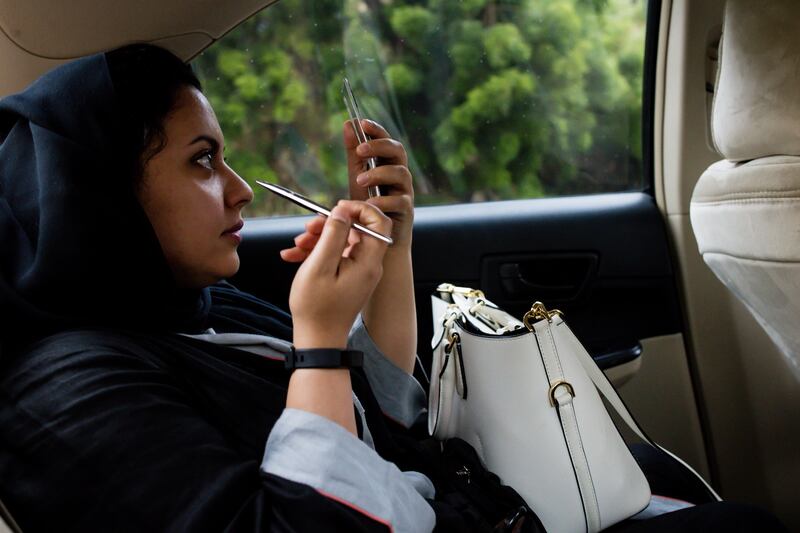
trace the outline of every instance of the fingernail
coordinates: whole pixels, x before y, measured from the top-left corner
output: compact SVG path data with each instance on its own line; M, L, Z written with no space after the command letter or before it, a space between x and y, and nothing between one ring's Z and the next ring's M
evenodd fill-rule
M369 146L365 143L361 143L357 148L357 153L361 155L365 155L369 154Z
M356 180L359 185L363 185L367 182L367 178L366 174L362 173L363 174L359 174L356 178Z

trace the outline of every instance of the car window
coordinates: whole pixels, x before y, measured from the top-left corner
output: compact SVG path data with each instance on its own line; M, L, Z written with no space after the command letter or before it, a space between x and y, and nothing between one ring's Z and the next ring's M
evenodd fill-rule
M349 78L365 115L381 123L407 147L418 205L596 193L642 189L641 106L646 2L642 0L429 0L410 2L387 0L282 0L252 17L196 58L193 64L216 111L226 137L228 163L252 184L257 178L277 182L327 205L347 195L347 179L341 134L347 115L341 92L343 76ZM298 209L257 186L250 216L296 213Z

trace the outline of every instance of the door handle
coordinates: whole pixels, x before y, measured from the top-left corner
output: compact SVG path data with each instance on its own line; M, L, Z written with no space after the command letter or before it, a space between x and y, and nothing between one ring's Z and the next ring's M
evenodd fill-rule
M543 280L538 281L527 279L521 270L519 263L507 263L500 266L500 276L503 286L508 292L516 294L524 293L528 291L554 290L561 291L571 291L580 287L573 283L560 283L551 281Z
M545 253L510 256L490 257L485 260L483 276L487 282L487 292L493 292L495 287L501 291L496 300L503 302L514 302L539 300L549 302L567 302L577 299L596 269L599 257L595 253Z

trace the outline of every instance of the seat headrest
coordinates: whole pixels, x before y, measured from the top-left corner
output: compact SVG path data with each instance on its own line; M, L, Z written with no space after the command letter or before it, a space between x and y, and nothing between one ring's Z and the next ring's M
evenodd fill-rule
M749 0L727 0L719 60L719 68L712 111L712 135L717 149L727 160L740 161L772 155L800 155L800 28L798 22L800 3L796 0L770 0L765 2Z

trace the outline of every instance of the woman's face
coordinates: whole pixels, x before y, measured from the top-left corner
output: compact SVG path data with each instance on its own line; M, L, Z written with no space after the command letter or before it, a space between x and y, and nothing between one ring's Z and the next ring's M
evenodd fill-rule
M252 188L223 161L224 139L213 110L204 95L193 87L182 88L175 107L163 122L167 145L146 164L138 194L138 198L154 229L166 258L179 286L197 288L207 286L236 273L239 267L237 248L241 240L239 231L242 226L241 209L253 199Z

